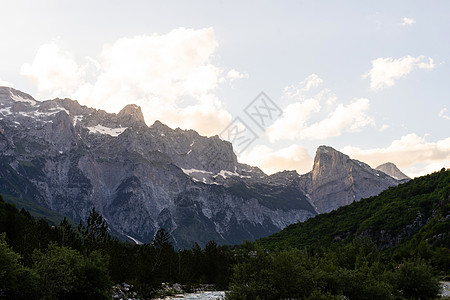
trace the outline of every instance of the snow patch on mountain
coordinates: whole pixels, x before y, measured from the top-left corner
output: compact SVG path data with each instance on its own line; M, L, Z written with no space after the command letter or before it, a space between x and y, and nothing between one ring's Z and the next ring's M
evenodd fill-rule
M221 176L226 179L228 177L232 176L236 176L242 178L251 178L251 176L245 176L240 174L236 172L233 172L225 170L221 170L218 174L213 177L220 176Z
M98 125L91 127L86 127L89 131L90 133L95 134L105 134L109 135L113 137L117 137L118 136L127 129L127 127L113 128L106 127L99 124Z
M16 102L25 102L30 104L34 106L35 104L36 106L36 101L35 101L31 99L27 99L15 94L11 91L10 90L11 95L11 99L15 101Z
M186 174L190 176L191 175L194 173L213 174L213 173L208 171L196 169L183 169L182 167L182 171Z
M11 107L5 107L7 108L2 108L0 109L0 113L4 115L10 115L12 114L11 109Z

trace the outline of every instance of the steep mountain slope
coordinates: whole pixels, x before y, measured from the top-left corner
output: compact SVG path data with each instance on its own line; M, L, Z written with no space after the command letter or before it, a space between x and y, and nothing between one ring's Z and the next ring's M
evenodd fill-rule
M377 170L381 171L396 179L401 180L409 180L410 178L398 169L398 167L394 164L390 162L388 162L376 167L376 171Z
M330 147L322 146L317 151L313 171L302 176L293 171L285 171L269 176L259 169L238 162L231 143L222 140L217 136L205 137L192 130L171 129L157 120L151 127L146 125L140 107L128 104L116 115L84 106L70 99L58 99L41 102L22 92L9 88L0 88L0 193L18 204L39 205L78 220L84 220L93 206L107 219L111 228L123 235L144 242L150 241L158 229L164 228L170 232L178 247L190 247L195 241L203 245L210 240L230 244L256 239L278 231L290 224L305 220L321 212L325 212L378 193L399 181L360 162L354 160Z
M189 247L195 242L203 244L212 239L220 243L237 243L247 239L255 239L277 231L292 223L305 220L317 213L305 195L297 189L285 189L269 180L268 176L256 168L238 163L231 144L216 137L203 137L191 130L171 129L158 121L149 128L145 123L140 108L134 105L128 105L117 114L109 114L103 111L82 106L75 101L67 99L58 99L41 102L35 100L29 95L10 88L0 88L0 193L11 199L17 199L36 203L79 220L87 217L89 209L94 206L104 215L113 229L144 242L150 241L157 230L162 227L169 230L179 247Z
M328 247L335 243L348 243L358 237L369 237L380 250L401 245L400 251L407 253L411 251L417 251L419 244L424 244L424 249L435 249L450 266L450 170L443 169L439 172L417 178L396 187L390 188L377 196L371 197L338 209L329 213L319 215L304 222L291 225L280 232L257 241L267 248L275 248L283 245L302 248Z
M383 173L373 169L366 164L356 160L351 159L346 155L326 146L320 146L317 150L312 171L303 176L304 189L320 213L329 212L340 207L370 196L377 195L388 187L397 185L399 181Z

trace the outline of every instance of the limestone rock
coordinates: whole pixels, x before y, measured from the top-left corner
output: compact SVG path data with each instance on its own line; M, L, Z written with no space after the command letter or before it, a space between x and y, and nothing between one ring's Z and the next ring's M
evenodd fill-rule
M406 175L394 164L390 162L388 162L376 167L376 171L377 170L381 171L398 180L410 180L411 178Z

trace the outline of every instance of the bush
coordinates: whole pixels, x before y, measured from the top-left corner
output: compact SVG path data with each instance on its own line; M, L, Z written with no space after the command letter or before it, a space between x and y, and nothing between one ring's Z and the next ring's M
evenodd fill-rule
M433 276L432 269L422 261L410 261L402 264L394 274L393 277L393 284L404 298L409 299L433 299L437 298L440 290L439 280Z
M106 261L99 256L95 251L88 257L83 256L77 251L67 247L60 247L55 243L50 243L46 252L44 253L36 250L34 254L35 269L40 276L41 289L45 299L109 299L109 290L111 283L107 274L107 266Z
M4 233L0 235L0 296L6 296L7 298L30 299L35 298L37 294L37 288L38 276L34 271L20 264L20 255L14 252L5 241L5 235Z

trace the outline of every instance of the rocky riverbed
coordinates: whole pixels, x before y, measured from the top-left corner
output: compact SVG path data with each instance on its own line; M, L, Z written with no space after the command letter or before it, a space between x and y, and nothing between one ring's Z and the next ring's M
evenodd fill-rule
M445 297L450 297L450 281L441 281L440 283L442 287L441 295L442 297L447 296Z
M159 300L182 299L189 300L204 300L202 299L209 300L213 300L211 299L218 300L225 299L225 292L223 291L210 291L208 292L199 292L195 293L179 294L162 298L156 298Z

